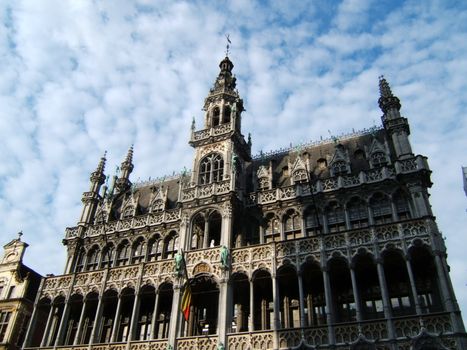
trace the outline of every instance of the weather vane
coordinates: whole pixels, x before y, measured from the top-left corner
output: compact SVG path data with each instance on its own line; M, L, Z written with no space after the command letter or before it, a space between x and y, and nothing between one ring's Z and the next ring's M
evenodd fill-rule
M230 35L228 34L226 34L227 43L226 48L226 55L228 58L230 51L230 43L231 45Z

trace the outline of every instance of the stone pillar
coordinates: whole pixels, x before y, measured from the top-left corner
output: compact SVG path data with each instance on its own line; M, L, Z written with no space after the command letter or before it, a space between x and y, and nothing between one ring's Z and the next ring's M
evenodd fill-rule
M49 345L48 343L50 328L53 316L55 306L54 305L52 301L51 304L50 309L43 335L40 345L40 347L45 347Z
M228 277L225 277L220 280L219 286L218 317L218 327L217 331L218 335L218 344L226 344L227 336L226 338L228 327L228 323L232 319L228 317L231 313L230 306L228 302Z
M81 335L82 329L83 321L85 313L86 308L87 300L88 299L84 298L79 320L75 337L72 344L74 345L74 346L78 344Z
M63 338L67 324L69 314L70 310L69 303L69 299L65 301L64 309L62 313L56 339L55 340L54 347L59 346L57 345L62 345L63 341Z
M356 321L360 323L363 319L362 312L360 295L357 281L353 263L349 263L349 268L351 277L352 289L354 295L354 299L356 310Z
M249 327L249 332L253 332L254 330L254 283L252 278L250 278L249 281L250 292L249 295L250 310L249 317L249 322L248 329Z
M389 339L395 339L395 332L392 320L392 312L386 280L384 270L383 263L382 259L378 257L376 260L376 264L379 284L380 286L384 315L387 322L387 326Z
M300 317L300 327L302 328L306 327L305 311L304 298L303 286L302 273L300 270L298 273L298 279L299 297ZM311 309L308 309L309 314L310 313Z
M155 299L153 313L151 323L150 339L155 339L155 331L157 316L158 311L159 307L159 299L160 295L159 290L155 290Z
M322 266L323 281L324 283L325 298L327 309L326 317L327 321L328 329L328 341L331 346L335 345L335 339L333 323L333 307L332 294L330 280L327 266Z
M118 298L117 306L113 322L112 329L111 338L110 342L115 342L116 340L117 335L119 326L119 316L120 318L122 300L123 296L120 294L119 293Z
M259 227L260 235L260 244L264 244L265 242L265 230L263 226L264 225L260 225Z
M276 277L276 273L275 270L272 276L272 292L274 307L274 313L273 311L274 318L272 324L272 329L274 332L274 338L273 336L275 350L279 348L279 342L278 331L280 328L280 308L279 297L280 299L278 282Z
M204 233L203 236L203 246L200 248L205 248L203 249L209 248L209 221L207 216L205 219Z
M139 316L140 298L140 292L138 291L135 293L133 306L129 328L130 326L129 335L127 341L128 345L129 344L131 340L135 340L135 334Z
M98 303L94 320L93 328L91 332L89 343L89 347L96 342L96 336L97 338L96 332L100 327L101 322L102 322L103 302L103 295L100 294L98 297Z
M168 344L175 348L176 339L177 335L177 332L180 328L179 323L180 325L180 317L181 313L179 309L180 307L180 286L178 283L174 285L174 289L172 305L171 318L169 329L168 340Z
M421 315L422 313L420 306L420 305L416 288L415 280L412 269L410 261L410 258L407 254L404 258L404 259L406 263L407 271L410 283L411 291L412 296L415 304L415 307L417 315Z

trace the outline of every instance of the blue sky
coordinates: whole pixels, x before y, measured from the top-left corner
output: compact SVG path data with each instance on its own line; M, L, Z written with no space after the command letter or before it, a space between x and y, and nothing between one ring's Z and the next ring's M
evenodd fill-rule
M243 115L243 133L251 132L254 152L271 150L297 143L335 135L381 124L378 105L378 76L384 74L402 103L402 114L410 120L413 151L428 156L433 173L432 205L447 244L452 277L458 298L465 314L467 310L467 270L465 237L467 199L462 189L461 165L467 165L467 80L467 3L458 1L374 1L370 0L328 1L213 1L185 2L163 1L14 1L0 3L0 233L1 240L6 244L20 229L30 246L25 259L27 264L41 273L62 273L65 262L65 249L61 244L65 227L76 224L81 208L81 194L89 188L88 179L104 150L108 150L108 174L120 163L130 145L135 144L135 168L131 180L153 178L192 167L193 150L187 145L192 116L201 127L203 102L218 72L218 63L224 56L226 32L232 39L231 57L246 111Z

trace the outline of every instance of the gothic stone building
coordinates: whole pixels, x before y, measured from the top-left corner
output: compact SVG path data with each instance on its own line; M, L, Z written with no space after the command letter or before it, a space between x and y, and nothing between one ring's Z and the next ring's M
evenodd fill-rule
M90 178L90 188L83 196L83 210L77 226L66 229L64 243L68 250L65 275L43 278L25 344L26 348L93 350L300 349L466 349L464 327L449 275L445 245L430 208L428 189L432 185L426 157L413 154L409 139L409 122L399 112L401 106L385 79L381 78L379 104L384 114L381 127L295 148L252 157L250 136L246 141L241 131L242 101L237 91L232 62L226 57L220 64L220 72L204 103L205 117L203 129L197 131L193 122L189 143L194 149L193 170L170 178L132 185L129 178L133 168L131 147L121 166L121 171L109 188L104 185L105 155ZM179 310L186 279L190 282L192 294L188 320ZM176 270L175 256L183 251L186 271Z

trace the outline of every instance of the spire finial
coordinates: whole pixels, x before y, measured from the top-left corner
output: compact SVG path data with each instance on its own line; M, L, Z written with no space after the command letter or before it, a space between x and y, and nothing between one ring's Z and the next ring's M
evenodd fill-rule
M127 153L127 155L125 161L126 162L130 164L132 163L133 153L134 145L132 144L129 149Z
M191 127L192 131L194 131L196 127L195 118L193 115Z
M23 234L22 230L18 232L18 239L20 242L22 235L23 237Z
M379 106L385 115L389 110L394 109L399 111L401 107L400 100L395 96L393 94L389 85L389 84L382 74L379 78L379 83L380 97L378 101Z
M106 159L107 151L104 151L104 153L100 160L100 161L96 170L96 172L101 173L103 173L105 168Z
M226 47L226 57L228 57L230 53L230 46L231 42L230 38L230 34L226 34L226 36L225 34L227 42Z

